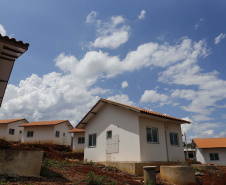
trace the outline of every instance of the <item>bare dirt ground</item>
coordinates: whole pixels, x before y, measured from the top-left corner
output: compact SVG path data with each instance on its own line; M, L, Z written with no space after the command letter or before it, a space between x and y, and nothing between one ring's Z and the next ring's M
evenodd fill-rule
M43 150L44 154L42 168L40 177L11 177L0 175L0 184L27 184L31 185L40 184L77 184L82 185L87 184L100 185L105 184L120 185L124 184L133 185L138 185L142 184L143 178L142 176L135 176L122 172L116 168L112 167L108 167L99 164L95 164L91 161L84 161L83 157L83 153L72 153L70 147L63 146L50 144L16 144L7 142L3 140L0 140L0 149L21 150ZM213 184L218 185L226 185L226 167L219 167L219 170L199 171L204 176L196 176L196 184L211 185ZM166 185L170 184L173 185L172 183L166 182L161 179L158 172L156 176L157 180L157 184L162 184Z

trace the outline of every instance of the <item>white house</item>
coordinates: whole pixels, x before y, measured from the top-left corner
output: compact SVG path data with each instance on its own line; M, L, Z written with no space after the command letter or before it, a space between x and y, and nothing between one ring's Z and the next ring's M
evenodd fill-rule
M193 144L195 144L196 156L196 160L204 164L213 163L217 165L226 165L226 138L200 138L198 139L193 139Z
M18 126L22 124L26 124L29 122L25 119L10 119L6 120L0 120L0 139L4 139L8 141L19 142L22 140L23 128L22 128Z
M70 132L68 131L74 128L68 120L58 120L54 121L44 121L32 122L27 124L23 124L19 126L24 128L23 136L22 138L22 142L27 143L50 143L62 145L71 145L71 134L67 132Z
M28 50L29 45L28 43L24 43L21 41L17 41L13 38L9 38L8 36L2 36L0 33L0 108L2 103L2 102L5 92L8 82L10 76L15 60Z
M83 129L79 129L75 128L71 130L70 129L69 133L73 133L74 134L73 137L73 151L76 152L84 152L85 135L85 130Z
M104 99L100 99L96 104L85 116L75 128L81 129L85 129L84 159L100 162L102 161L119 162L185 162L181 130L181 124L191 122L166 115L151 111L119 103Z

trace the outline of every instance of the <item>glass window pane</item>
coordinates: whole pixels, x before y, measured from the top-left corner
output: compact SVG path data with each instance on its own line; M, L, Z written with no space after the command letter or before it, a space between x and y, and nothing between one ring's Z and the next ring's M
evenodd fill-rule
M108 139L112 138L112 131L107 131L107 139Z
M215 160L219 160L219 158L218 153L214 153L214 156Z
M89 135L89 146L92 146L92 135Z
M171 145L174 145L174 142L173 133L170 133L170 141Z
M96 146L96 134L93 134L93 146Z
M174 145L178 145L178 134L176 133L174 133Z
M153 142L158 142L158 129L156 128L152 128Z
M152 142L152 139L151 128L146 128L147 136L147 142Z
M214 156L213 153L208 154L210 155L210 160L214 160Z

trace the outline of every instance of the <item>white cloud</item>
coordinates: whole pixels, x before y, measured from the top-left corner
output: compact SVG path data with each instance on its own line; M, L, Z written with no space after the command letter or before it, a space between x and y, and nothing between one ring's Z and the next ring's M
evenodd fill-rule
M2 36L6 36L6 31L3 25L0 24L0 33Z
M127 81L123 81L121 87L124 88L128 87L129 86Z
M146 12L147 11L143 10L140 12L140 16L139 14L138 19L145 19L145 16Z
M157 93L155 90L145 90L144 94L142 95L140 101L143 102L147 103L148 102L155 103L160 101L161 102L166 102L168 98L168 96L165 96L167 95Z
M103 22L99 20L97 24L98 28L97 31L99 35L98 36L92 44L91 42L91 46L98 48L106 48L115 49L117 48L128 41L129 37L129 33L130 27L126 25L125 24L125 19L121 16L112 16L109 22Z
M121 95L117 95L109 97L107 99L117 102L122 103L128 105L134 106L135 104L133 101L129 100L129 99L128 95L122 94Z
M97 15L97 12L95 11L91 11L91 13L87 15L86 20L87 23L91 23L94 22Z
M226 36L226 34L221 33L221 34L214 39L215 44L219 44Z

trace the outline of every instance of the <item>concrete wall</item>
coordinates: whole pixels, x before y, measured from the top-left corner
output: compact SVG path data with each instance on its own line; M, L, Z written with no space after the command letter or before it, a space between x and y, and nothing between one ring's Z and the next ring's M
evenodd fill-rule
M72 130L68 127L67 123L60 123L62 124L55 125L54 129L53 142L55 144L63 145L67 145L70 146L71 144L71 133L67 133L70 131L68 130ZM61 132L60 133L59 137L55 137L56 130L57 131ZM65 133L65 136L63 136L63 133Z
M6 124L0 124L0 139L5 139L7 133L7 129L8 125Z
M78 137L85 137L85 132L80 132L82 133L74 133L73 140L73 151L78 152L83 152L84 150L85 144L87 142L88 142L85 138L85 142L84 144L78 144Z
M139 119L140 141L140 150L141 160L139 161L167 161L167 157L166 144L165 136L164 123L159 121L154 120L149 118L140 117ZM146 127L153 127L158 128L158 143L151 143L147 142L147 138Z
M184 162L185 160L183 147L182 134L181 129L181 125L176 123L168 122L166 124L165 122L165 127L167 139L168 153L169 161L171 161ZM171 145L170 140L170 133L174 132L172 133L178 133L178 146L175 146Z
M114 161L140 161L140 152L139 147L140 149L139 133L138 114L129 110L117 106L106 104L94 117L86 126L85 131L86 129L85 136L85 143L84 158L88 160L97 161L107 161L105 160ZM119 153L106 154L106 132L112 129L112 135L119 135ZM88 135L93 133L97 133L97 140L95 148L88 148Z
M43 154L43 151L26 151L8 150L0 150L0 174L2 175L15 176L39 176L40 174L41 167Z
M29 143L53 143L53 140L55 136L54 130L54 126L32 126L34 127L28 126L30 127L24 127L23 138L22 137L22 142ZM29 131L33 131L33 137L27 137L27 132Z
M27 121L25 120L21 120L19 121L18 121L7 124L8 125L7 128L6 135L5 139L8 141L13 141L17 142L22 141L23 133L24 129L23 127L19 127L19 125L27 123ZM9 133L9 129L14 129L14 135L10 135ZM22 131L22 134L20 134L20 131Z
M199 149L196 145L196 160L202 163L202 164L213 163L217 165L226 165L226 148L217 148L203 149ZM211 161L210 158L209 153L218 153L219 159L220 160L215 160Z

